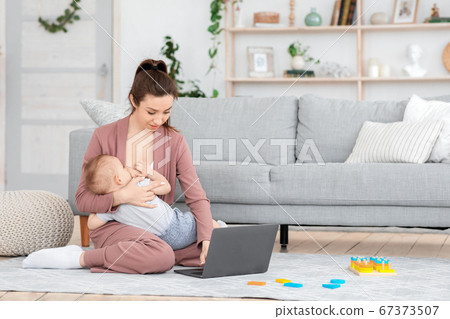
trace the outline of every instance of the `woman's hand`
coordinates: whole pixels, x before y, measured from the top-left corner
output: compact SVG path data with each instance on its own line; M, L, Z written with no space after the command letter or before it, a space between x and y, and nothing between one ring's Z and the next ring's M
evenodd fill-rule
M203 265L205 264L206 259L210 244L210 241L205 241L207 240L203 241L202 242L202 251L200 255L200 264Z
M138 183L142 181L145 177L140 176L138 177L132 178L128 184L122 188L114 192L113 195L114 195L113 206L116 206L122 204L129 204L144 207L150 208L154 208L158 205L152 204L147 204L146 202L155 199L155 193L151 190L158 186L160 182L152 182L147 186L139 186Z
M148 178L153 182L159 182L159 184L155 183L157 185L154 190L153 188L152 190L155 194L160 195L164 195L170 193L171 189L171 187L169 183L166 178L155 170L153 170L152 174L147 174L146 178Z
M139 170L131 168L132 167L125 166L125 168L130 174L132 178L138 177L140 176L144 176Z

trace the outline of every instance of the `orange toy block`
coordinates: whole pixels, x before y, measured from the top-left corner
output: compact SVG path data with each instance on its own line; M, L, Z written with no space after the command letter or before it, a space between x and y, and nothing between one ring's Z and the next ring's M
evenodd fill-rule
M250 281L249 280L248 285L262 286L266 285L266 282Z

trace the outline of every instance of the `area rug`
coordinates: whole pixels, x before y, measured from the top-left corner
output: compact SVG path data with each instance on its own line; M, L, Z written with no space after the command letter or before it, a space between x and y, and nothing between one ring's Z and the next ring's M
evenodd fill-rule
M172 271L162 274L135 275L108 273L104 274L92 273L87 269L73 270L21 269L21 263L24 257L15 258L0 262L0 291L22 291L103 294L216 297L264 298L280 300L450 300L450 287L447 283L450 276L450 259L392 257L391 262L398 275L393 277L360 277L348 271L350 256L339 256L273 253L268 272L261 274L205 279L198 279L177 274ZM331 279L343 279L347 282L337 289L322 288L322 284L329 283ZM303 284L302 288L286 287L275 281L279 278L289 279L294 282ZM248 281L266 281L266 286L249 286Z

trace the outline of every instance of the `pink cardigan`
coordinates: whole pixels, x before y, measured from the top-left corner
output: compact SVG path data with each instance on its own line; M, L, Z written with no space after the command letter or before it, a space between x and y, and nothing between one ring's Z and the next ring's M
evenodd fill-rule
M182 191L184 192L186 203L195 217L197 224L197 245L206 240L210 240L212 231L212 217L210 209L210 203L198 179L189 148L183 135L169 130L162 126L155 132L154 169L165 177L169 182L172 188L171 192L159 197L171 206L174 201L176 178L178 177ZM115 156L125 165L126 144L130 115L120 120L97 128L94 132L85 154L82 170L90 159L101 154L107 154ZM82 173L76 195L76 204L79 211L95 213L115 212L119 206L112 207L113 199L113 194L97 195L87 189Z

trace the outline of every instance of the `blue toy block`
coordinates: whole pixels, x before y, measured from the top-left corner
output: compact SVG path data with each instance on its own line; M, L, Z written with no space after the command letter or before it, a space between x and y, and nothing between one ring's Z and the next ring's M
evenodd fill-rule
M339 284L323 284L322 286L325 288L334 289L339 288L342 286Z
M345 284L345 280L339 279L333 279L329 281L331 282L329 283L340 284Z
M286 282L288 283L284 283L284 286L288 287L299 288L303 287L303 284L298 283Z

